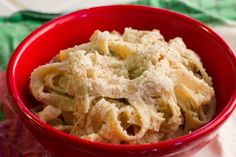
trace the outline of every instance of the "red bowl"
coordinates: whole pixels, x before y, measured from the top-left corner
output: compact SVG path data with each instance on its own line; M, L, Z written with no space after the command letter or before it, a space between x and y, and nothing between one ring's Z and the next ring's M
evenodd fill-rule
M29 129L42 145L53 153L59 156L89 156L93 157L98 156L105 156L109 157L122 156L161 156L165 155L169 156L176 155L192 154L206 145L211 139L215 137L218 129L228 118L234 109L236 104L236 56L222 38L209 28L203 24L189 17L167 10L143 6L129 5L116 5L112 6L99 7L81 10L62 16L45 24L36 30L26 38L14 52L8 65L7 76L8 85L13 105L22 120ZM57 130L39 120L29 109L37 104L30 94L28 89L30 73L38 66L46 63L61 50L87 41L94 30L98 29L103 30L117 30L122 32L125 27L130 27L149 30L154 29L159 29L164 36L166 41L177 36L182 37L188 48L192 49L199 54L206 69L209 74L213 79L214 87L216 91L217 106L216 115L212 121L203 127L187 135L175 139L153 144L131 145L121 145L93 142L75 137L64 133Z

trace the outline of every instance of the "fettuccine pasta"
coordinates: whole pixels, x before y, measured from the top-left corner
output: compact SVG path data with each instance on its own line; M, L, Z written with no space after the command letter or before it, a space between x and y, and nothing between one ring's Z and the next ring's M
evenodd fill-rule
M146 31L129 28L125 28L124 33L120 34L115 31L112 32L96 30L91 37L89 42L62 51L51 60L50 63L40 66L31 73L30 89L33 96L44 105L41 109L35 111L38 117L42 120L56 128L72 135L95 141L119 144L133 144L152 143L162 141L181 136L201 127L207 123L213 118L215 111L215 94L212 85L212 80L206 72L197 54L191 50L187 49L182 39L178 37L166 42L158 30Z

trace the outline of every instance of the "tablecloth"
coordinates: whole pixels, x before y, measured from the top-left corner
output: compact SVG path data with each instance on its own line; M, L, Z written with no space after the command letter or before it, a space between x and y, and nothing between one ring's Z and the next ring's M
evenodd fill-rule
M29 33L42 24L52 19L61 15L62 14L51 14L29 11L22 11L16 13L9 17L0 17L0 70L3 72L0 72L0 157L16 157L21 156L32 157L30 156L41 157L50 156L50 153L45 150L34 138L21 121L16 114L9 103L6 85L5 71L9 59L12 53L17 46ZM203 22L210 26L219 26L226 25L231 28L235 26L236 16L236 0L160 0L139 0L131 3L135 4L150 5L152 6L165 8L186 14ZM199 152L192 156L196 157L200 157L204 155L208 157L236 157L236 149L233 148L236 144L236 136L234 136L236 129L235 121L236 119L236 111L220 130L217 136L212 142ZM236 33L235 38L236 40Z

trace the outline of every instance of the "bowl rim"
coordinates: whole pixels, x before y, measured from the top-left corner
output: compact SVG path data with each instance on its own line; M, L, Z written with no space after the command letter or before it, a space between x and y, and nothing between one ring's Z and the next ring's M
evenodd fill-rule
M38 37L45 32L50 29L62 20L68 20L72 17L84 14L91 14L91 12L95 12L100 11L104 9L107 10L112 9L117 10L125 8L126 9L131 9L135 11L139 10L150 13L159 13L163 14L180 19L183 21L200 28L214 38L216 42L221 43L223 48L228 51L227 56L231 58L232 64L236 65L236 55L221 37L206 25L188 16L172 11L165 9L152 7L148 6L128 4L120 5L115 5L103 6L88 8L80 10L61 16L46 23L39 27L26 37L16 49L10 59L7 70L7 83L9 91L10 98L14 107L20 116L24 116L25 117L32 122L32 124L37 126L46 131L51 135L64 141L70 142L96 148L117 151L122 151L156 149L167 149L171 147L174 147L187 144L194 140L207 135L219 128L230 115L236 107L236 85L234 85L233 95L231 97L228 103L220 113L210 122L204 126L196 130L189 134L173 139L161 142L149 144L136 144L126 145L97 142L92 141L73 136L58 130L43 122L26 107L21 99L17 90L15 76L15 71L16 67L21 55L27 47L30 44ZM236 68L234 68L234 73L233 75L236 79Z

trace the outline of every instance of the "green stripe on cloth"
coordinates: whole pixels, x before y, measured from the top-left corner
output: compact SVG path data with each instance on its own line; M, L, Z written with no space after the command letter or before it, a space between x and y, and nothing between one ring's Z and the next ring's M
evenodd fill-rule
M152 6L169 9L175 11L188 15L200 21L209 25L216 25L225 23L230 24L235 24L236 18L236 1L234 0L138 0L138 1L131 3L134 4L139 4Z
M5 118L4 112L3 111L1 107L0 106L0 121L4 120ZM1 103L0 105L1 106Z
M0 70L5 70L9 59L11 55L14 50L18 45L26 36L43 23L54 18L58 16L57 14L45 14L28 11L23 11L15 14L7 18L0 18Z

